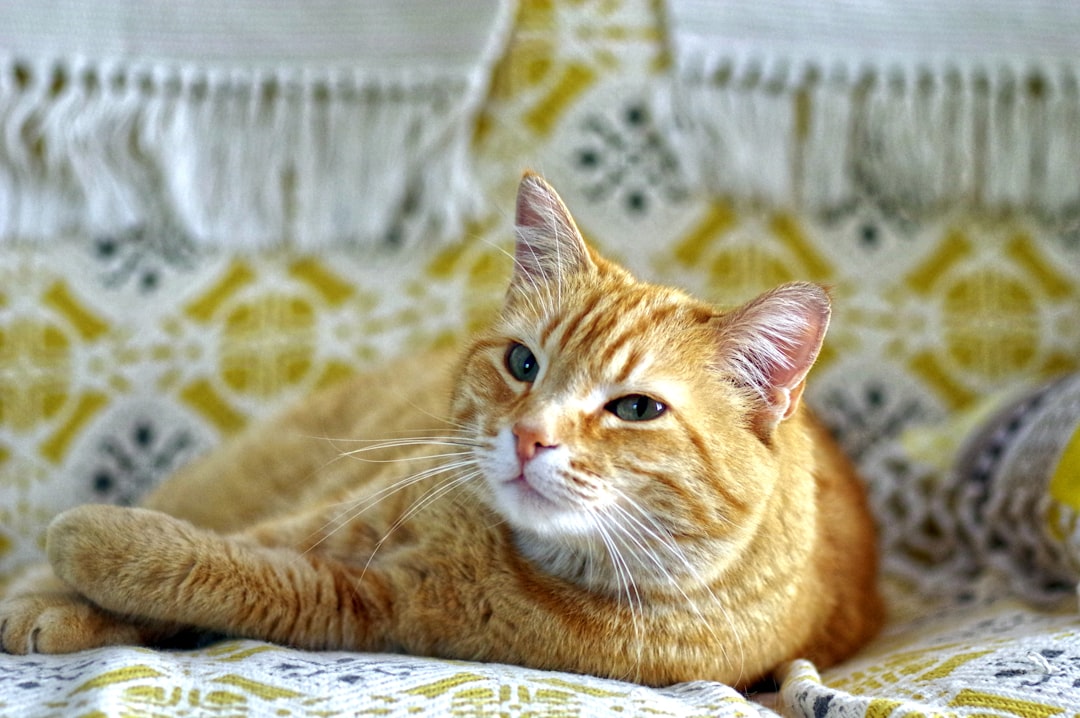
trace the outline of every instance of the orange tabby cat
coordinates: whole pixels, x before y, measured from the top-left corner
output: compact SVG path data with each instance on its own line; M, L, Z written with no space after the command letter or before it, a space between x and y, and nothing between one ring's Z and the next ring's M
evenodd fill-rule
M515 267L501 316L458 360L427 354L332 389L171 478L138 509L86 505L60 515L48 529L48 566L15 587L0 607L0 642L6 652L67 652L105 644L152 643L189 628L274 641L309 649L357 649L512 663L665 685L699 678L746 686L794 657L808 657L824 667L853 653L877 630L883 612L875 586L875 537L861 486L851 467L799 403L829 321L830 301L821 287L800 283L785 285L726 313L675 290L642 283L586 246L561 200L538 176L526 175L518 191ZM375 443L318 440L314 437L397 437Z

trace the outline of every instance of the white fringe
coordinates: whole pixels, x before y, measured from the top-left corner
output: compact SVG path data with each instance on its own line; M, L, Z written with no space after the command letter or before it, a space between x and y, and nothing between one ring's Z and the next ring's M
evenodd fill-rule
M487 86L488 61L474 72L400 72L395 76L349 71L248 70L225 72L175 65L75 60L32 61L0 57L0 240L43 240L72 232L98 234L120 232L135 226L181 226L197 244L253 249L285 243L309 250L337 243L411 243L459 235L468 216L477 209L479 195L469 162L474 119Z
M904 212L917 213L958 205L1004 210L1025 209L1056 216L1080 208L1080 64L968 66L946 63L871 65L790 65L783 62L728 57L721 51L705 52L688 45L676 59L677 75L658 102L689 179L708 192L728 197L825 210L866 197Z

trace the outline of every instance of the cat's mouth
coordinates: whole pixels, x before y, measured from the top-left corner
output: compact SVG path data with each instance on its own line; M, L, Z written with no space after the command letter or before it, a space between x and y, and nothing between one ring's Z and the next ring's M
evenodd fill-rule
M507 517L513 519L526 520L528 524L535 527L537 519L546 521L564 518L575 513L576 507L570 504L556 493L552 496L551 489L544 486L544 480L535 476L530 477L526 471L519 471L511 478L502 482L499 492L502 506L508 510Z
M512 479L505 483L519 494L523 499L540 502L549 506L554 506L556 503L531 481L523 470Z
M516 455L513 434L507 429L502 432L499 449L486 456L487 464L485 471L496 511L515 526L543 533L562 533L559 527L578 524L583 505L564 485L563 468L564 458L554 449L524 462Z

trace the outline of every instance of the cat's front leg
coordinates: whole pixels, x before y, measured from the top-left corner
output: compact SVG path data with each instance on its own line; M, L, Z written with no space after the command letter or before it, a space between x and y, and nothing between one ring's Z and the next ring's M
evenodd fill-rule
M0 651L13 654L46 653L67 653L109 645L145 645L155 643L172 635L176 627L155 622L132 621L106 611L69 588L55 576L50 566L44 565L35 568L12 588L0 604Z
M286 547L263 546L244 538L217 534L156 511L96 505L79 507L58 516L49 527L47 546L49 558L58 576L89 600L107 611L242 637L268 640L312 649L381 647L379 623L390 609L377 577L371 572L362 583L356 570L324 557Z
M168 603L190 568L198 531L195 527L152 511L100 505L84 505L56 516L48 528L46 545L48 558L57 576L69 586L98 605L121 614L148 615L146 609Z

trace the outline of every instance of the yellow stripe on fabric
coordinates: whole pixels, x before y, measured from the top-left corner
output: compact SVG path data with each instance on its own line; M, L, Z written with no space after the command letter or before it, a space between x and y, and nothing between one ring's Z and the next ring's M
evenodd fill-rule
M252 656L267 652L281 651L280 647L268 645L260 645L252 647L239 647L235 644L227 643L206 650L206 654L214 657L220 661L236 662L244 660Z
M705 251L714 239L730 230L737 222L736 214L732 206L726 202L715 201L710 204L706 213L698 223L674 248L672 254L679 263L685 266L693 266L702 261Z
M245 417L230 406L220 395L209 381L205 379L200 379L193 382L181 390L180 397L183 401L212 423L224 434L232 434L237 432L245 426L246 422Z
M553 129L557 121L571 104L597 80L596 74L590 67L577 63L570 63L564 68L555 85L546 96L525 115L524 122L540 136L547 136Z
M64 423L60 425L40 447L40 452L42 456L55 464L59 464L66 454L69 447L83 427L100 411L109 403L109 399L106 395L94 392L87 392L78 398L77 405Z
M213 682L232 686L241 689L266 700L273 700L287 698L300 698L305 695L298 692L264 683L233 674L229 674L213 679Z
M961 666L969 662L986 655L995 652L991 649L958 654L945 661L933 669L919 676L917 680L921 682L939 680L947 677L954 671Z
M610 697L621 697L626 695L625 692L606 690L592 686L579 684L571 681L558 678L543 678L536 682L552 686L569 690L575 693L601 698Z
M959 384L947 369L943 367L938 357L930 352L921 352L911 357L909 364L909 369L927 384L938 392L939 397L945 400L950 408L956 410L973 404L977 397L974 393Z
M182 702L183 692L178 686L168 693L164 687L153 685L133 685L124 690L124 698L131 702L153 705L160 708L177 706Z
M1049 489L1050 496L1055 500L1076 510L1080 510L1080 424L1075 429L1060 458L1050 480Z
M912 272L906 276L907 284L916 292L923 295L931 295L938 280L950 270L956 262L969 258L973 251L970 240L962 233L954 230L948 233L938 245L935 251L929 256Z
M328 304L333 307L341 306L355 291L350 284L318 262L313 259L304 259L293 263L289 269L290 275L306 284L319 293Z
M1062 707L1051 705L968 689L962 689L949 703L951 707L986 709L1007 713L1028 718L1048 718L1065 711Z
M87 681L73 690L72 694L78 693L129 681L160 677L164 674L159 671L146 665L133 665L109 671Z
M1030 274L1039 280L1041 288L1053 297L1060 300L1068 297L1072 290L1072 283L1062 273L1057 270L1047 258L1038 253L1034 240L1026 234L1021 234L1012 238L1006 247L1006 253L1014 262L1028 270Z
M484 677L476 674L466 673L460 673L429 684L422 685L405 691L403 693L431 698L444 695L458 687L472 682L484 680Z
M96 316L88 309L79 303L64 282L57 281L43 294L43 303L62 314L85 341L93 341L108 331L108 324Z
M879 698L874 698L867 706L864 718L885 718L901 705L901 701Z
M218 707L228 707L240 705L247 703L247 698L241 694L225 691L210 691L203 697L203 701L208 704Z
M225 274L201 297L188 305L185 310L188 316L201 323L209 323L220 306L241 289L255 280L256 274L252 269L239 261L235 261Z
M812 243L800 223L790 214L781 213L775 215L770 219L769 226L772 233L783 241L786 247L794 254L801 265L807 279L824 282L832 278L832 268L813 247Z

